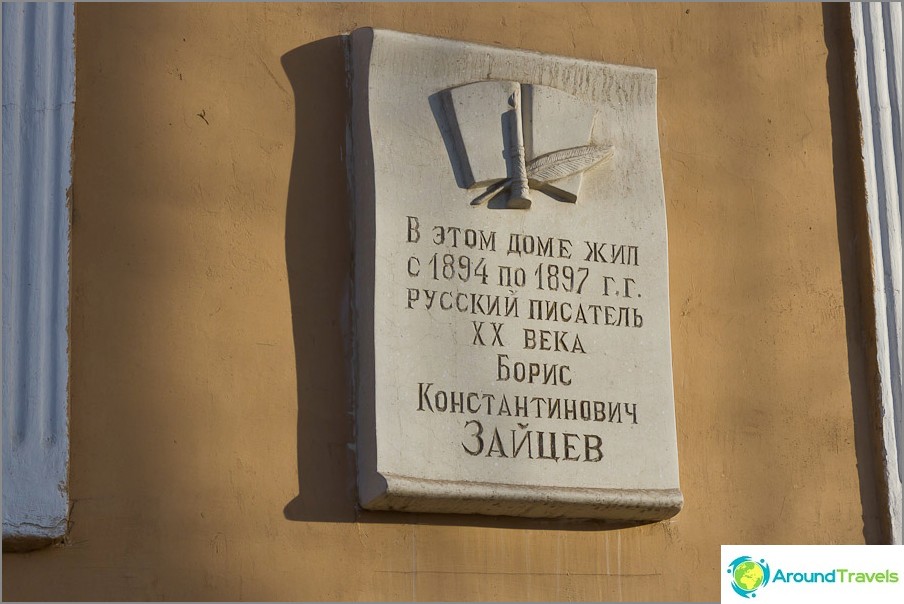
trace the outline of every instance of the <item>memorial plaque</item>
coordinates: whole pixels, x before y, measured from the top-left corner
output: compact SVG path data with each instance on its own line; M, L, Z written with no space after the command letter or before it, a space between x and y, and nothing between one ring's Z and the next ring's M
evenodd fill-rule
M355 337L358 488L361 505L369 509L648 521L670 517L680 510L669 325L666 217L657 130L655 71L363 28L351 35L352 113L350 175L355 195Z

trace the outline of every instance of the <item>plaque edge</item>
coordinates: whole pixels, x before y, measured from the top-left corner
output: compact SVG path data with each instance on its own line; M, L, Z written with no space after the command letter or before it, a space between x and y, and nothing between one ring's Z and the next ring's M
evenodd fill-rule
M557 487L437 480L379 472L371 478L369 496L361 499L361 506L367 510L491 515L533 518L561 518L618 521L657 522L673 517L683 509L684 499L680 488L662 489L625 489L578 487ZM376 482L381 483L382 488L374 488Z

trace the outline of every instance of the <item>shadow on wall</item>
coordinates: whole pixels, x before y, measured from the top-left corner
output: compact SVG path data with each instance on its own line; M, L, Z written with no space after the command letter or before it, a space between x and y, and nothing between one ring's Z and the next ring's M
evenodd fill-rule
M352 342L353 203L346 171L347 143L347 118L351 107L345 61L347 36L334 36L296 48L283 56L281 62L295 92L295 143L287 197L285 247L295 348L298 410L297 451L299 494L283 508L287 520L311 522L361 522L404 524L428 524L509 528L587 530L614 530L648 523L617 523L567 519L538 519L450 514L425 514L365 511L357 505L354 442Z
M298 410L297 439L299 495L284 508L285 517L292 520L335 522L356 520L354 454L349 445L354 441L351 386L350 347L350 303L352 268L352 214L345 167L347 96L344 37L330 37L300 47L282 56L282 64L294 90L296 135L288 191L286 215L285 249L295 348Z

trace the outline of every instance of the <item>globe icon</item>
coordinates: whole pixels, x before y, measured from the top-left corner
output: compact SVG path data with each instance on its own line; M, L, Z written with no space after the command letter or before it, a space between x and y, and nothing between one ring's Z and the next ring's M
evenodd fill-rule
M762 566L753 560L748 560L736 566L733 575L735 584L745 591L754 591L763 584L765 575Z

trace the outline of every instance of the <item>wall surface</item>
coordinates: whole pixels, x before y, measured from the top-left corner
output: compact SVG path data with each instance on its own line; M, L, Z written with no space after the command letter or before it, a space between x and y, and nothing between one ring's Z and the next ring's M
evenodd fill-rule
M77 86L72 242L71 361L71 530L66 544L39 552L3 555L4 599L507 600L718 599L720 543L862 543L870 538L874 503L853 427L864 392L856 349L849 347L852 308L841 267L850 265L848 179L838 172L838 106L829 91L837 76L837 40L823 21L832 12L816 4L678 5L536 4L80 5L76 14ZM659 123L668 221L674 376L683 512L668 522L615 531L568 522L356 512L347 336L351 214L345 176L346 80L340 33L371 26L658 69Z

